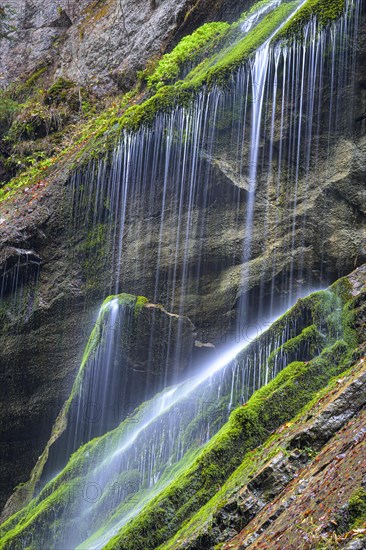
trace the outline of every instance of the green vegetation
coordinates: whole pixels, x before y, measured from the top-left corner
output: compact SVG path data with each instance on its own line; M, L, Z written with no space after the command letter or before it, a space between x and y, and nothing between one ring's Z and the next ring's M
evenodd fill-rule
M47 182L57 177L55 165L64 173L94 156L100 157L111 150L120 136L122 130L134 131L143 125L152 124L157 112L169 112L175 105L188 105L202 86L225 85L232 72L236 70L251 56L258 46L273 35L278 27L296 7L296 1L286 1L264 17L262 21L244 36L240 33L241 24L253 11L266 2L257 3L237 22L230 26L225 23L212 23L205 25L181 41L172 52L164 56L158 63L151 61L133 90L121 97L109 99L109 103L99 104L88 91L73 87L71 82L61 78L44 91L40 86L46 82L47 68L41 67L26 79L25 83L18 86L16 97L23 97L22 101L12 98L19 106L9 102L4 106L5 114L0 120L9 121L11 127L3 135L7 148L7 158L3 159L9 175L14 177L0 185L0 202L13 196L20 187L31 187L41 181ZM344 8L343 1L309 0L280 33L276 33L276 40L290 36L294 28L301 28L312 14L318 16L321 24L339 16ZM179 80L191 61L198 64L183 80ZM13 143L20 138L21 143ZM103 5L100 12L107 8ZM147 90L143 85L147 81Z
M366 520L366 488L359 488L351 497L349 501L348 509L349 517L349 528L354 529L360 527Z
M29 182L33 182L38 175L38 181L44 171L55 163L57 153L62 149L64 141L68 139L68 129L72 127L74 122L82 118L87 119L83 110L86 101L92 97L87 90L81 89L73 83L60 78L51 87L47 88L47 67L41 66L19 83L14 84L0 93L0 144L3 154L0 160L8 174L8 178L23 171L24 175L20 180L16 177L11 180L0 183L0 201L10 192Z
M297 326L303 346L306 334L313 344L319 337L314 325L327 331L327 341L323 343L324 348L321 354L307 362L295 361L282 371L272 382L255 393L247 404L233 411L229 420L203 449L196 446L194 424L189 424L189 432L193 434L190 451L174 471L174 481L170 483L169 470L156 488L155 498L148 503L148 495L142 486L138 501L146 504L142 512L121 529L120 533L108 544L107 548L142 549L155 548L162 544L168 544L167 548L174 548L174 541L180 529L184 529L185 535L191 532L195 525L207 521L216 505L226 499L227 493L220 490L228 484L237 483L244 467L246 477L260 463L252 460L261 450L256 450L268 440L275 429L290 421L305 408L316 402L331 379L340 376L355 360L354 352L357 342L355 319L357 304L350 297L348 280L342 279L328 291L319 292L301 300L269 329L269 333L281 334L287 325ZM35 529L40 528L47 539L47 533L60 526L54 524L54 513L72 518L74 502L68 503L63 488L69 484L77 488L82 482L91 464L97 464L107 449L113 449L134 427L134 423L126 422L105 436L89 442L74 453L62 473L46 486L38 496L2 526L0 547L5 549L21 547ZM70 399L77 393L86 363L95 350L102 336L104 315L111 300L117 299L136 311L146 303L146 299L123 295L109 297L102 306L101 314L86 349L79 375ZM98 524L101 534L130 504L128 498L109 520L108 525ZM65 408L54 428L54 438L60 433L68 412ZM137 420L144 417L149 406L147 402L134 412L133 418ZM269 335L265 333L258 339L264 344Z
M188 75L187 82L196 87L202 86L202 84L212 85L217 83L221 85L225 83L232 73L240 67L244 61L248 59L260 45L272 36L281 23L289 16L296 6L296 1L281 4L276 10L265 16L261 23L253 28L247 35L233 46L229 47L208 61L201 64Z
M148 299L142 296L136 296L124 293L121 294L108 296L102 305L98 317L86 347L84 353L80 368L70 396L67 402L68 408L80 389L84 375L84 371L88 361L95 352L103 337L103 331L108 313L108 305L113 301L117 301L119 306L122 306L134 312L135 316L139 314L144 307L149 303Z
M352 494L347 505L342 508L335 519L336 531L337 535L344 535L352 530L363 527L366 522L366 491L365 487L360 487Z
M350 355L343 364L346 370L332 378L327 385L314 394L313 398L288 422L284 423L280 430L267 438L263 445L247 452L239 466L225 482L211 499L194 514L190 520L183 523L180 529L171 539L159 546L159 550L172 550L179 547L178 541L188 541L192 538L199 542L201 534L207 542L216 515L240 489L250 482L251 478L272 458L280 453L287 454L292 450L287 448L287 438L292 429L296 430L296 425L312 414L313 409L315 410L324 399L339 383L340 378L351 376L352 368L347 369L352 363ZM306 448L302 450L309 455L309 460L313 459L316 454L312 449ZM326 361L332 360L332 355L327 354ZM210 543L214 544L215 536ZM288 369L292 369L294 365L290 365Z
M291 420L327 383L334 376L338 376L351 364L346 358L348 349L345 343L340 342L307 365L303 363L292 363L270 384L257 392L250 400L247 405L233 412L228 423L210 442L192 466L147 506L139 516L131 521L105 548L114 549L122 547L126 550L142 548L153 549L167 541L174 535L185 521L190 518L218 492L222 495L222 486L246 458L246 455L265 442L272 432L282 424ZM174 548L175 539L165 548ZM205 520L201 511L199 521ZM249 454L246 464L253 457Z
M226 23L208 23L199 28L191 35L184 37L171 53L164 55L151 75L147 77L148 88L151 90L158 90L167 84L169 84L178 79L185 65L195 63L204 56L209 54L221 40L231 26Z
M285 40L302 37L305 25L310 21L312 17L316 17L319 27L324 27L341 16L345 9L345 4L344 0L308 0L304 5L282 29L275 37L276 41Z
M319 354L321 349L324 347L326 339L317 329L316 325L312 325L307 327L297 336L287 341L287 342L271 353L268 363L268 369L272 372L278 359L282 361L285 360L288 365L297 358L301 357L302 360L306 361Z

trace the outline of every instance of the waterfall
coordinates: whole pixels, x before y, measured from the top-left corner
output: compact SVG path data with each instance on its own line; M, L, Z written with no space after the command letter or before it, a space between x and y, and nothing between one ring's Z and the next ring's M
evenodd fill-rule
M20 533L22 548L34 543L40 548L102 548L130 519L192 463L208 440L224 426L232 410L245 404L255 391L269 382L298 356L307 361L338 336L340 321L336 315L332 320L336 328L317 326L305 306L300 323L297 317L277 321L266 332L263 321L254 338L244 338L255 311L258 319L274 318L314 285L312 270L306 265L309 194L316 192L317 178L332 177L331 155L339 132L345 132L350 124L344 90L352 90L356 55L354 46L361 3L349 0L343 17L327 29L319 30L316 19L307 24L303 37L289 44L276 42L275 32L231 78L225 87L202 88L187 106L176 106L170 113L159 113L150 127L144 126L134 133L125 131L111 155L74 172L68 188L70 208L70 248L83 269L92 292L95 280L104 281L105 295L123 292L148 295L154 303L163 303L167 310L198 321L200 334L204 334L205 321L199 316L214 284L225 286L217 273L235 281L234 291L222 291L223 301L230 301L237 313L231 329L231 345L210 363L184 381L169 387L162 383L161 391L126 418L112 422L106 416L98 427L81 425L78 401L65 461L76 451L60 472L50 460L34 503L35 517L54 498L54 513L41 528ZM106 412L115 390L113 375L115 340L126 328L129 312L116 300L109 300L100 313L104 328L91 357L87 358L70 399L70 405L78 392L88 401L99 401ZM268 3L242 24L242 33L250 32L265 14L284 4L278 0ZM216 265L213 221L219 219L227 251ZM313 326L312 350L304 347L302 333ZM320 144L327 141L328 158L321 158ZM153 325L150 338L159 338ZM293 2L295 12L304 2ZM259 248L265 261L258 264ZM283 260L287 268L281 271L278 264ZM217 341L220 326L214 327Z
M286 367L294 358L311 359L312 353L307 349L308 339L302 340L302 334L311 321L310 301L304 299L300 312L297 306L289 315L274 322L266 332L248 341L233 346L193 377L162 392L139 408L115 429L80 448L71 458L64 470L45 486L36 499L35 518L38 510L47 509L47 503L57 499L52 506L57 516L35 533L31 530L21 538L25 546L36 542L39 548L101 548L156 495L191 464L202 447L227 421L231 410L246 403L252 394ZM320 336L321 323L316 331L319 350L337 338L341 320L333 312L339 309L339 298L331 293L325 293L325 298L333 302L332 313L328 320L327 338ZM108 334L112 336L118 308L115 300L110 300L100 313ZM110 349L110 339L102 338L94 351L95 357L100 357Z
M351 121L345 90L352 91L355 59L354 38L357 32L358 3L350 2L346 16L328 30L319 31L315 19L306 26L303 39L290 45L275 44L274 38L261 47L252 59L233 75L225 88L202 89L189 106L177 107L170 113L158 114L151 127L143 127L134 134L125 131L111 158L95 162L74 174L70 186L73 215L72 234L95 244L80 252L87 279L103 278L108 294L122 292L148 295L153 301L163 303L167 309L188 316L195 322L199 311L204 311L209 289L216 279L207 277L217 269L220 274L224 301L242 304L236 308L239 323L248 324L248 300L253 294L253 279L262 290L270 280L273 285L272 291L260 300L260 308L266 307L269 317L274 316L276 306L281 310L289 306L300 292L305 292L314 285L314 274L305 261L308 247L306 239L308 198L317 188L317 179L331 178L333 168L324 157L320 159L319 142L326 139L329 152L334 147L337 133L346 131ZM227 241L227 254L221 254L219 265L212 245L214 222L222 218L219 237ZM315 278L323 285L330 281L332 274L322 273ZM254 262L259 246L262 252L262 264ZM235 285L226 290L226 278L235 279ZM275 279L281 290L275 304ZM279 265L284 261L286 267L281 271ZM334 119L332 112L343 113ZM328 84L337 78L337 86Z

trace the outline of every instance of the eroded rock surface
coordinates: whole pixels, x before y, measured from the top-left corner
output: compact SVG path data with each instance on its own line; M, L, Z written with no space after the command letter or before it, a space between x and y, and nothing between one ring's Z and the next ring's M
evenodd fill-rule
M364 357L353 368L349 375L338 380L333 390L324 396L303 416L276 431L271 443L265 446L262 451L264 459L262 467L252 475L247 484L228 494L225 505L215 510L207 523L201 525L197 524L194 534L178 540L176 548L188 550L213 550L218 543L225 550L267 548L277 550L301 548L311 548L337 540L340 548L364 548L363 530L346 532L339 528L339 515L347 506L352 495L364 485L366 472L364 459L366 448L366 363ZM300 442L302 434L310 432L316 430L317 435L312 441ZM352 404L349 414L344 415L345 402ZM272 458L273 448L281 449Z
M9 0L9 14L15 30L9 34L9 40L1 40L0 55L0 87L4 87L22 75L33 72L38 66L47 66L51 75L66 77L80 85L87 85L102 93L112 89L128 89L134 84L137 71L143 69L149 59L162 53L169 45L207 20L235 18L251 3L246 0L238 2L234 9L227 0L216 2L206 0L198 2L191 0L62 0L55 2L48 0Z

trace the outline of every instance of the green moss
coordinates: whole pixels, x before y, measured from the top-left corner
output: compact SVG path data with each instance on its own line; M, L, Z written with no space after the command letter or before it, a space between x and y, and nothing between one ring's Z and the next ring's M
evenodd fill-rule
M197 62L202 56L206 55L215 47L230 28L230 25L226 23L208 23L197 29L193 34L184 37L171 53L165 55L161 60L152 74L147 77L148 89L157 90L179 78L183 69L185 64Z
M47 68L43 66L38 69L37 69L25 80L24 87L27 90L32 90L34 87L39 81L42 75L46 72Z
M352 369L347 369L353 362L349 355L344 361L340 367L346 367L345 371L331 379L329 384L316 393L313 397L288 424L284 426L280 433L270 436L263 445L252 451L246 453L243 460L239 466L221 487L219 491L193 516L191 520L185 523L174 537L165 544L159 546L159 550L172 550L178 547L178 541L188 541L193 537L198 541L200 532L208 530L216 513L222 509L230 499L234 495L251 480L254 475L272 458L280 453L287 455L287 436L288 432L306 419L313 409L316 410L320 403L323 403L325 397L339 385L340 376L347 378L352 374ZM310 454L314 458L314 451L310 449L303 449ZM216 539L213 536L212 543Z
M240 462L246 452L254 448L268 437L272 429L293 418L309 400L315 396L317 391L325 385L331 376L343 371L347 362L346 358L349 347L343 342L339 342L307 365L303 363L293 363L279 375L274 381L254 395L246 406L238 409L231 415L229 423L220 431L206 447L191 469L187 472L146 508L142 514L123 529L117 538L110 542L107 548L117 548L121 543L124 549L136 548L133 541L136 534L143 548L154 548L170 537L183 521L190 517L194 511L199 509L209 496L213 495ZM160 529L152 527L157 520L156 511L158 507ZM163 518L160 517L162 510L166 511Z
M365 488L361 488L354 493L351 497L349 501L348 507L349 519L349 529L355 529L361 526L366 520L366 492Z
M297 358L305 361L309 360L320 353L326 342L326 338L319 331L314 324L303 329L303 331L297 336L289 340L284 344L272 352L268 361L268 368L271 373L275 367L277 359L278 360L290 363Z
M226 23L214 23L205 25L190 36L185 38L171 53L163 57L154 70L149 69L144 77L150 82L150 90L142 94L139 86L118 100L114 106L104 110L100 115L85 123L79 125L71 141L55 156L43 159L30 167L23 173L13 179L5 186L0 184L0 202L12 197L18 189L25 186L29 187L53 176L55 164L64 165L70 170L93 157L100 157L113 148L121 134L121 130L135 131L143 125L150 125L158 112L168 112L177 105L188 105L202 86L224 85L233 72L241 66L265 40L269 38L296 7L296 1L287 1L275 9L245 36L241 40L240 27L243 19L265 2L258 3L237 22L229 27ZM279 39L294 35L294 29L301 29L313 15L318 16L321 25L340 16L344 9L344 0L310 0L275 37ZM198 66L182 80L168 86L164 85L179 77L186 61L193 56ZM66 93L71 82L60 79L49 90L51 96ZM96 17L111 4L101 6L98 2L87 13L88 17ZM221 53L214 52L219 44L223 46ZM147 97L155 89L159 90L153 97ZM230 42L230 46L224 46Z
M266 16L259 25L255 27L241 40L233 47L228 48L209 61L207 64L201 67L199 72L195 71L187 77L187 81L196 86L202 85L203 82L212 85L216 83L224 84L233 72L239 68L255 51L264 42L275 32L278 27L289 15L296 8L296 2L289 2L280 6L271 13Z
M19 103L10 98L7 97L0 93L0 136L5 134L10 128L15 116L16 116L20 109Z
M183 534L173 535L184 523L197 513L239 466L246 454L251 452L268 438L273 430L292 419L306 406L310 406L319 397L318 392L324 388L332 377L337 376L348 368L354 359L352 346L343 340L333 341L334 335L330 337L329 346L317 357L308 362L293 362L286 368L269 384L254 394L246 406L241 407L232 413L229 421L207 445L191 467L152 502L107 545L108 550L122 546L125 550L140 548L155 548L174 536L172 540L165 548L173 548L176 540ZM319 325L330 328L332 334L335 325L342 333L342 321L345 311L351 311L354 304L352 300L344 304L350 297L348 284L343 280L334 285L332 291L322 291L302 300L269 330L281 331L293 319L306 323L309 317L315 319ZM289 348L293 351L305 342L307 336L310 340L310 347L324 344L324 340L314 324L302 330L298 338L290 339ZM339 309L338 316L333 316L334 309ZM320 314L324 305L324 317ZM347 324L348 314L343 322ZM350 334L354 328L349 327ZM204 519L199 512L200 520ZM352 345L356 341L351 339Z
M189 519L196 512L218 491L226 480L239 466L246 454L265 441L273 430L294 417L316 394L329 381L330 377L343 372L345 365L342 361L348 348L344 343L339 343L307 365L303 363L293 363L286 369L269 385L255 393L246 406L240 408L233 412L228 423L210 442L204 449L193 465L145 508L143 512L129 523L105 548L112 549L123 547L126 550L140 548L155 548L171 538L185 520ZM174 541L166 548L174 548Z
M136 300L135 307L135 315L139 315L139 314L144 307L149 303L149 300L146 298L142 296L138 296Z
M46 95L47 102L50 104L55 103L57 104L61 102L65 102L68 98L69 91L75 87L75 83L67 79L59 77L51 87L47 90Z
M149 301L148 299L142 296L136 296L125 293L116 295L112 295L106 298L101 307L99 315L86 347L84 353L80 368L69 401L74 397L81 384L86 364L101 342L103 332L103 328L105 324L106 316L108 313L108 305L113 301L117 301L118 305L130 309L135 313L139 313Z
M345 10L345 4L344 0L307 0L307 1L287 24L282 29L276 36L274 40L287 40L295 38L301 38L303 35L303 30L306 24L314 17L316 17L319 28L325 27L331 22L339 18Z

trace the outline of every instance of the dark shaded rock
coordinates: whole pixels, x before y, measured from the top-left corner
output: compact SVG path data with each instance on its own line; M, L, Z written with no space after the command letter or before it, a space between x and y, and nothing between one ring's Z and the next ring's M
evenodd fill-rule
M13 247L7 247L0 252L0 296L15 290L18 286L27 282L28 280L36 277L42 262L41 258L32 250L26 250Z
M50 27L59 28L69 28L72 24L72 22L69 16L65 10L61 8L59 11L59 17L53 21L49 24Z
M260 494L263 500L268 501L274 498L293 478L296 470L283 453L279 453L276 457L261 470L251 481L248 485L249 490Z

